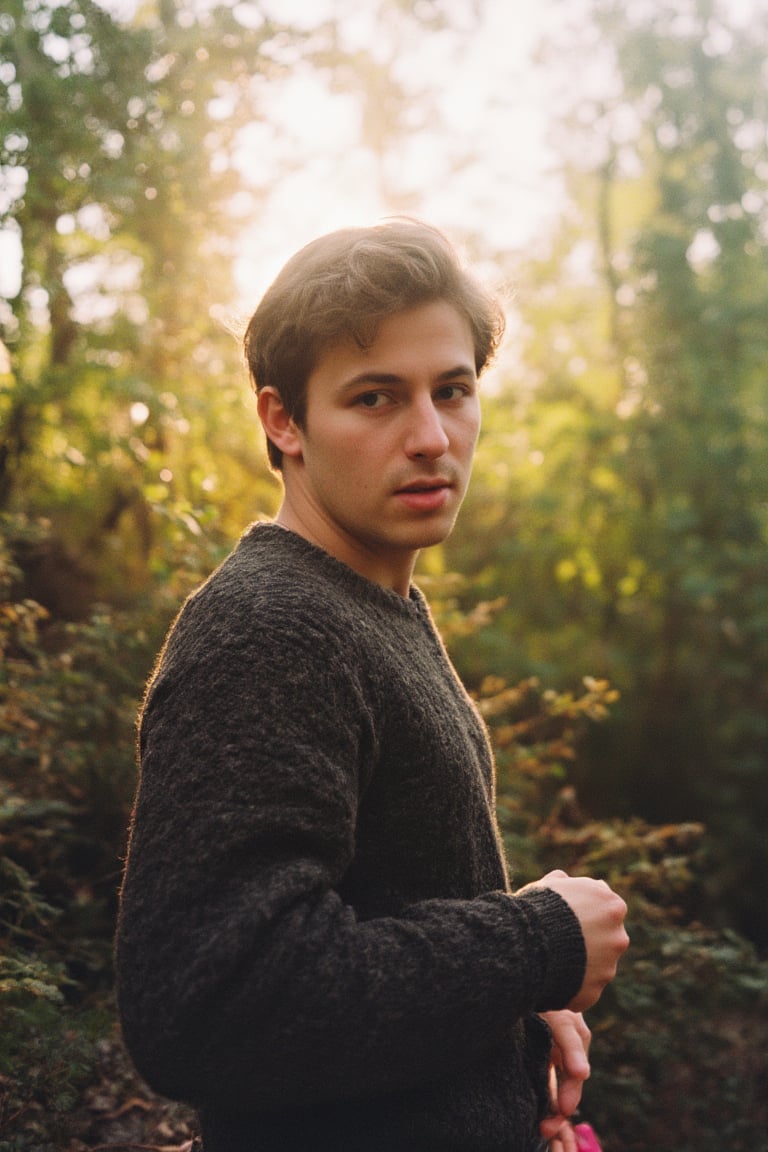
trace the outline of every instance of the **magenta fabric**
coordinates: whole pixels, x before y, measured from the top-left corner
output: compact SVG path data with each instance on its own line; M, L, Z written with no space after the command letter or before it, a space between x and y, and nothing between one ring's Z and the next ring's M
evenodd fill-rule
M577 1145L579 1152L602 1152L601 1145L591 1125L584 1123L573 1126L577 1141Z

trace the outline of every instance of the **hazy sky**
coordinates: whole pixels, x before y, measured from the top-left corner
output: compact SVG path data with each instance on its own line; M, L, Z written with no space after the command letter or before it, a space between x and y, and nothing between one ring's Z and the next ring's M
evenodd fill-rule
M403 82L428 92L440 111L433 127L415 134L388 158L384 179L412 192L408 209L458 236L464 231L480 233L488 250L506 252L528 247L546 232L559 209L558 184L552 173L557 161L548 146L548 128L555 101L555 87L569 77L556 78L532 57L541 35L559 31L586 0L451 0L456 18L446 33L405 36L397 25L388 33L376 30L366 0L262 0L239 5L242 18L271 8L283 22L312 25L326 14L342 15L347 47L373 46ZM373 154L358 146L360 103L353 97L329 93L317 71L299 66L288 80L264 87L263 118L245 134L238 161L246 177L272 188L254 220L245 215L236 275L243 308L251 308L286 258L300 245L324 231L350 223L369 223L389 209L381 197L382 173ZM20 245L15 233L0 233L0 294L10 295L18 283ZM608 70L597 51L587 59L573 59L572 84L580 92L606 84ZM731 17L744 21L768 10L768 0L728 0ZM104 6L127 18L137 0L101 0ZM451 160L462 155L473 157L458 173L451 168ZM285 160L294 170L285 175Z
M465 17L464 26L442 36L421 36L397 53L398 71L404 82L427 88L440 111L443 128L416 134L389 159L389 175L413 193L411 211L454 233L477 228L494 248L516 248L525 244L556 208L553 186L545 175L553 160L546 146L547 109L546 76L530 62L533 49L557 6L546 0L528 3L486 0L482 22L466 20L468 4L458 4L456 13ZM317 76L308 72L272 89L266 107L268 126L256 126L245 138L240 163L258 178L270 170L272 155L286 154L286 141L271 137L271 125L279 124L292 140L293 153L302 157L301 170L280 180L262 214L245 235L237 280L248 297L258 296L287 256L303 243L322 232L349 223L368 223L383 214L380 175L373 155L355 146L360 108L352 98L327 94ZM349 43L365 43L368 26L360 0L350 6ZM275 0L284 20L307 7L301 0ZM451 157L471 153L474 161L457 174L450 170Z
M397 181L413 193L410 210L455 233L474 228L489 235L489 244L501 249L523 245L553 208L543 175L549 161L545 147L546 101L544 75L530 64L530 54L537 39L561 0L487 0L476 6L469 0L455 0L455 26L441 35L402 36L393 55L401 80L430 92L449 131L420 132L390 159ZM289 254L320 232L350 223L368 223L388 210L381 198L381 180L374 156L358 147L360 106L354 97L329 94L317 72L300 66L289 80L268 87L263 104L264 119L245 135L240 155L241 168L258 183L274 183L273 191L255 220L244 231L236 279L246 307L256 300ZM374 23L365 0L261 0L250 11L269 11L270 5L281 21L312 26L326 14L341 14L347 47L372 44ZM20 247L14 230L0 235L0 296L17 291ZM102 0L103 5L121 18L130 18L136 0ZM458 175L449 170L451 156L470 152L475 160ZM295 172L272 181L285 159L294 164ZM386 59L393 46L379 35L377 45ZM247 20L249 4L243 3L240 11Z

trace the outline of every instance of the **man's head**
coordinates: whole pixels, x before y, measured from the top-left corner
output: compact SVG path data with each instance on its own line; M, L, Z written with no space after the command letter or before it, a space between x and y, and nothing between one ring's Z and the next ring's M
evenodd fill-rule
M505 324L499 304L467 273L450 243L438 230L417 221L398 219L373 226L339 230L311 242L289 260L262 299L246 330L244 347L252 383L257 392L268 386L275 388L296 424L303 428L306 418L306 384L324 348L347 337L363 348L370 346L383 319L430 302L446 301L467 319L472 335L476 370L478 376L498 348ZM268 439L269 459L274 468L282 467L282 452Z

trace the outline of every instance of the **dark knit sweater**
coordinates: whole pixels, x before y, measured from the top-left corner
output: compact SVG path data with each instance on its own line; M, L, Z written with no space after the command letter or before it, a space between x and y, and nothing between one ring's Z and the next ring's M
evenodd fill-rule
M447 658L419 591L405 598L371 583L293 533L272 525L256 525L182 610L169 636L147 696L140 727L141 778L134 813L117 940L118 997L126 1042L145 1079L163 1094L192 1102L200 1111L206 1152L525 1152L534 1148L544 1097L549 1034L536 1012L565 1007L581 985L586 955L578 922L566 903L548 889L511 898L494 816L492 764L485 728Z

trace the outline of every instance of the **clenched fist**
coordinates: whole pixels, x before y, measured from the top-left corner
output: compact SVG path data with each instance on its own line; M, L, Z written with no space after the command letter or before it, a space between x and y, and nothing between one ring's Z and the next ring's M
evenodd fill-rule
M586 948L587 960L584 979L580 990L567 1007L575 1012L582 1012L596 1003L605 987L615 976L619 960L628 947L629 938L623 924L628 909L625 903L604 881L583 877L571 877L562 870L554 870L527 887L544 887L554 890L567 902L579 920Z

